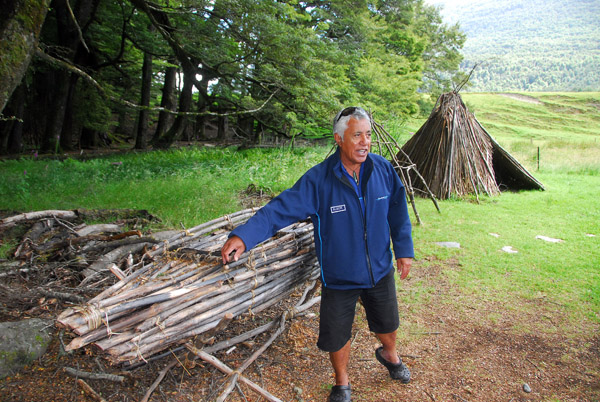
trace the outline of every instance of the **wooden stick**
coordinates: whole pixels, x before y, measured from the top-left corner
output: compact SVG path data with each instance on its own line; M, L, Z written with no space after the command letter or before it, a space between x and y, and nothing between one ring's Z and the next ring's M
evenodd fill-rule
M163 328L155 327L149 331L135 336L129 343L117 346L116 342L120 342L120 339L106 339L95 344L113 355L121 355L125 350L135 348L136 352L141 355L155 353L154 347L165 347L165 339L172 343L185 338L195 336L215 326L220 319L218 315L229 312L236 316L248 310L250 306L262 303L267 297L278 298L287 293L281 291L289 288L292 281L291 277L281 281L273 281L264 286L260 287L260 294L257 288L254 295L248 293L240 295L238 300L232 300L228 302L219 304L216 308L195 316L191 313L181 317L177 317L173 320L168 319ZM172 325L181 322L182 317L184 320L181 325Z
M75 377L82 378L98 380L104 380L122 383L125 379L125 377L118 375L103 373L92 373L69 367L65 367L64 371L68 374Z
M195 347L189 342L185 344L185 345L188 350L201 359L211 364L218 369L227 375L231 375L234 371L226 365L213 356ZM250 380L245 377L240 375L238 378L247 385L253 390L269 401L274 402L282 402L282 401Z
M223 402L232 391L236 383L239 376L274 342L285 329L285 323L288 316L293 317L297 312L297 308L303 310L309 308L312 304L313 300L303 306L299 306L288 311L283 312L280 316L279 323L279 327L264 344L249 357L240 367L235 370L235 374L231 376L225 389L216 401Z
M107 270L107 266L111 263L113 263L120 258L130 253L135 253L142 250L145 247L150 245L152 243L144 242L119 247L102 256L98 261L82 271L85 278L79 285L82 286L89 282L100 272Z
M154 391L162 381L168 372L170 370L178 364L180 362L176 359L175 359L170 363L162 370L160 372L158 377L148 389L141 402L147 402Z
M217 254L226 237L225 228L230 228L238 220L247 220L253 212L247 212L228 219L222 218L184 232L171 233L165 242L153 250L172 251L174 241L181 245L202 245L202 249L192 249L189 257L178 253L156 254L154 259L94 298L82 309L78 307L65 310L59 317L58 323L81 335L70 343L68 350L93 342L108 353L108 358L114 362L142 360L188 338L200 335L200 341L207 342L223 320L223 316L231 318L250 311L258 313L287 297L298 286L308 280L315 280L319 273L314 248L312 224L305 222L295 223L279 231L276 236L264 242L235 263L223 267ZM298 304L309 294L308 288ZM183 259L172 259L180 254Z
M206 331L217 325L219 318L214 317L214 313L206 316L209 318L202 317L191 325L177 326L172 327L161 330L157 328L148 333L139 335L134 337L129 341L110 348L106 350L115 362L139 359L146 355L150 356L161 351L169 345L184 339L193 337ZM248 300L230 309L224 308L221 310L230 312L235 316L246 312L250 306L255 305L260 307L264 304L271 305L288 296L293 290L291 279L278 284L267 292L263 292L252 300ZM99 341L96 345L105 348L104 341ZM297 280L302 281L306 280L303 276ZM111 338L111 343L115 343L120 340L115 341ZM256 312L259 308L253 308Z
M4 218L5 219L0 219L0 228L13 226L18 223L25 221L32 220L38 220L46 218L58 217L64 219L76 219L78 215L75 211L65 210L46 210L44 211L38 211L25 213Z
M45 296L73 302L80 303L84 303L84 298L78 295L73 294L64 292L57 292L46 289L40 287L35 290Z
M86 225L82 228L77 228L76 233L80 236L85 236L90 234L103 233L117 233L121 231L121 226L116 224L96 224L94 225Z
M107 402L104 398L95 391L82 379L77 379L77 382L83 389L86 392L99 402Z

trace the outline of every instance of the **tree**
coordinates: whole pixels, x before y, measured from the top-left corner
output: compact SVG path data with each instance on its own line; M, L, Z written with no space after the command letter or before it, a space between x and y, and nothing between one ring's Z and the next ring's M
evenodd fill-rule
M145 51L143 59L141 83L141 95L140 104L143 108L139 111L137 129L135 148L138 149L144 149L147 147L148 137L147 133L148 129L149 115L149 110L147 109L150 105L150 101L152 85L152 55L149 51Z
M155 131L152 138L152 143L156 144L168 128L172 122L172 114L166 111L174 111L175 101L176 78L178 69L174 64L176 61L171 58L165 68L163 86L160 106L163 110L159 114L159 115Z
M245 141L256 142L264 135L292 138L299 135L311 138L327 135L333 114L343 106L358 104L369 108L381 119L415 114L423 97L419 90L441 88L457 68L461 34L457 27L443 27L437 9L424 5L423 0L334 0L301 2L268 0L157 0L151 3L147 0L54 0L40 35L41 56L30 65L23 96L16 97L10 110L23 110L23 116L36 115L36 122L24 121L24 138L30 145L55 151L118 141L129 141L142 148L150 138L146 128L156 123L151 144L167 147L190 131L193 138L207 138L204 128L208 122L220 128L218 141L234 132ZM8 131L6 123L1 130L4 139ZM178 77L184 82L180 89L175 84ZM22 109L17 108L18 101L25 102Z
M0 19L0 112L2 112L13 91L20 83L28 67L38 43L39 35L45 19L50 1L46 0L8 0L3 2L2 12Z

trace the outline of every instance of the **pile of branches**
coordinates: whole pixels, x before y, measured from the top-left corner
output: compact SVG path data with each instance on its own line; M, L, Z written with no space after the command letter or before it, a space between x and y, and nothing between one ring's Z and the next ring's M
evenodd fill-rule
M314 249L312 223L300 222L283 229L275 236L241 257L238 261L223 266L220 255L220 250L227 237L229 226L242 220L245 214L234 214L192 229L167 240L146 254L149 262L84 304L67 309L57 319L57 323L78 335L65 349L72 350L92 343L107 353L107 357L115 363L143 361L148 357L197 336L213 333L215 328L221 329L234 318L246 312L256 314L286 298L299 286L308 281L317 279L319 272ZM213 337L204 335L203 343L209 343Z
M245 383L268 400L279 400L241 374L283 331L287 320L305 314L321 297L312 297L318 286L319 268L314 250L313 227L309 221L301 221L282 229L274 236L243 255L238 261L223 266L220 250L232 229L248 220L257 209L253 208L240 211L185 230L173 230L145 235L136 229L131 230L132 220L126 219L118 224L87 225L81 221L92 211L43 211L11 216L0 220L0 233L6 233L17 226L27 224L29 228L14 253L15 261L1 263L3 276L22 276L48 265L73 273L45 282L37 289L70 304L57 318L56 325L74 335L64 350L69 351L89 345L95 345L111 363L131 369L182 350L208 362L227 374L229 383L219 400L224 400L239 380ZM234 372L210 354L249 340L271 330L271 338ZM224 328L237 317L257 314L279 303L285 309L277 319L241 334L228 334ZM287 310L292 295L304 285L306 289L295 305ZM138 220L155 219L143 211L128 211ZM167 368L180 364L176 358Z
M133 269L133 255L140 253L161 242L161 237L169 236L171 232L143 235L138 228L159 220L144 210L45 210L7 216L0 219L0 243L6 247L14 243L9 260L0 260L0 278L3 278L0 288L0 303L6 306L24 309L37 307L40 300L44 298L60 302L82 302L91 295L97 294L105 287L115 282L118 278L113 275L103 275L110 263L122 261L121 267ZM103 221L112 223L88 225L84 221ZM85 282L81 286L82 278Z
M491 139L467 108L457 92L450 92L441 95L426 122L402 148L402 152L397 155L402 162L408 154L415 163L425 181L415 181L417 177L412 171L411 174L415 187L425 194L431 192L439 199L447 199L453 194L461 196L484 193L488 195L498 195L500 190L496 182L493 165L493 144ZM422 185L426 182L428 186Z
M185 230L160 232L153 235L143 235L138 229L109 234L105 232L120 230L120 225L103 224L91 226L68 223L82 216L78 211L43 211L0 219L0 229L6 229L20 222L35 220L14 253L17 259L25 260L30 268L42 258L47 262L53 260L65 264L72 262L71 268L79 269L80 283L67 292L52 292L55 296L78 304L64 310L57 319L57 324L77 335L65 349L69 351L92 343L106 353L107 358L115 363L142 361L172 346L198 336L206 343L212 339L206 333L213 333L237 316L247 312L256 314L285 299L300 285L318 279L319 270L314 248L312 223L306 221L298 222L281 230L274 236L244 255L237 261L223 266L220 250L232 229L248 220L257 209L246 209ZM75 287L89 290L104 289L88 300ZM114 278L112 287L101 284ZM19 267L16 272L28 269Z

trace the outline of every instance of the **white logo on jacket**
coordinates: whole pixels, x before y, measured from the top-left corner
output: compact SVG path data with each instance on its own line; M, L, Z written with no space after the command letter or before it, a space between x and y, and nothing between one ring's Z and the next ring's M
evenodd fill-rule
M341 212L345 212L346 211L346 207L345 204L341 204L343 205L331 206L330 209L331 213L333 214Z

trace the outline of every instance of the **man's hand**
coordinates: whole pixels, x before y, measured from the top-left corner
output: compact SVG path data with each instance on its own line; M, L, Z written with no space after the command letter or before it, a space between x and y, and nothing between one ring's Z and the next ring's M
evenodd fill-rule
M412 258L398 258L397 261L397 270L400 275L400 279L405 279L408 275L409 274L412 263Z
M233 256L233 261L237 261L246 248L244 243L240 237L234 235L234 236L230 237L223 246L221 250L222 261L224 265L231 261L230 254L235 251L235 253Z

